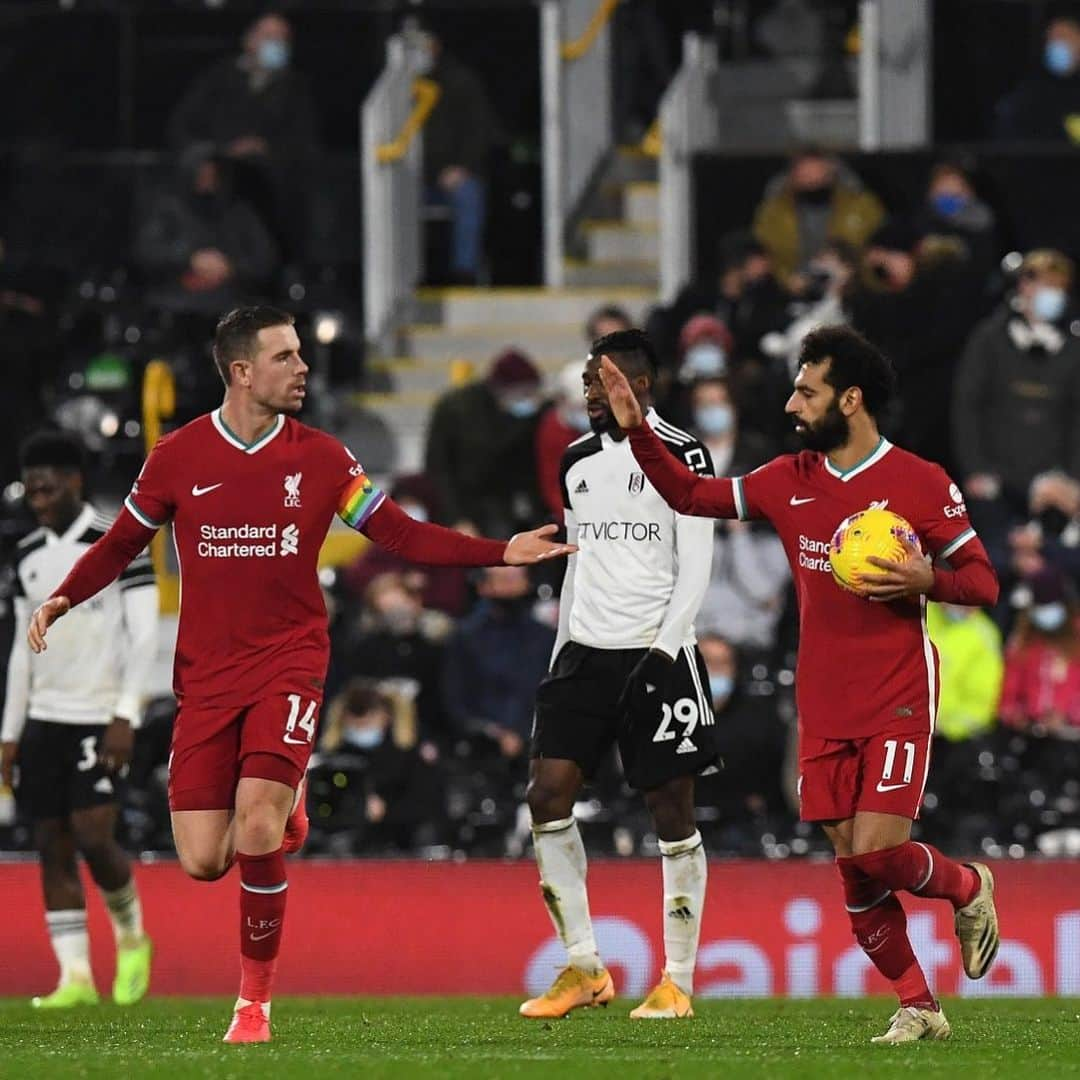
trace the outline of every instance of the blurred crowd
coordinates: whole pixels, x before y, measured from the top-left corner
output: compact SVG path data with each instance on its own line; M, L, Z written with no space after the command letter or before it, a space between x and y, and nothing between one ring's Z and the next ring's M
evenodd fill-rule
M1073 252L1046 248L1010 253L974 156L946 156L932 166L910 212L898 217L841 155L805 146L765 186L751 221L721 239L718 277L693 283L646 319L662 363L655 393L660 414L707 444L718 475L739 475L796 446L783 412L803 334L821 323L851 323L888 353L900 374L901 397L884 426L888 437L948 469L1003 582L1000 605L990 612L930 604L930 631L942 658L942 691L936 751L920 834L943 846L995 854L1080 852L1080 328ZM370 547L324 578L334 648L321 734L309 785L312 854L518 855L530 839L524 795L535 688L550 664L562 569L495 568L479 572L415 567ZM219 387L200 345L214 316L265 286L318 232L318 208L308 197L318 166L317 122L302 77L290 67L291 26L272 14L249 27L240 52L203 73L176 107L169 128L177 154L176 176L145 204L133 251L143 301L173 338L192 412L213 405ZM717 522L712 575L696 622L721 738L724 769L699 783L699 815L710 853L780 857L822 851L820 840L797 820L793 763L796 624L789 570L777 536L763 523ZM589 342L632 321L613 303L598 307L583 329L581 356L547 379L523 342L508 341L475 381L445 391L431 411L423 472L400 475L380 417L354 417L353 449L411 516L497 537L563 517L558 465L565 446L589 429L580 376ZM456 282L482 280L486 139L493 136L484 89L429 31L406 28L420 68L446 90L427 139L429 198L452 212L451 269ZM125 372L98 357L98 367L69 372L47 362L17 366L22 385L0 407L0 474L8 485L18 480L13 446L46 416L84 433L106 473L118 473L104 443L107 415L84 416L55 394L55 385L115 387ZM1077 141L1080 25L1070 14L1047 24L1044 70L1017 88L997 110L1001 137ZM173 709L165 699L150 704L124 799L128 842L150 850L170 847L163 778ZM591 849L625 855L650 850L656 838L612 759L576 810ZM45 310L29 288L0 291L0 323L23 358L48 353ZM9 544L32 524L9 486L0 542ZM315 386L316 423L334 426L333 396ZM28 837L9 819L3 846L25 846ZM325 341L314 320L301 333ZM286 306L304 296L284 288Z

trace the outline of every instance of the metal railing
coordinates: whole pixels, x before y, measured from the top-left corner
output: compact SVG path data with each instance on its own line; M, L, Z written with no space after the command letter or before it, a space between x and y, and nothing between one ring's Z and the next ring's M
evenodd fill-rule
M695 153L716 147L719 135L719 121L714 83L718 62L715 42L691 33L684 36L682 65L662 98L659 117L659 134L652 133L653 146L659 145L660 210L660 300L669 304L692 276L694 263L693 239L695 231L692 179L692 158Z
M610 22L620 0L543 0L541 7L541 54L544 226L544 281L550 288L564 284L565 229L596 170L613 144Z
M423 242L421 216L423 194L422 127L438 99L438 89L432 82L417 79L413 59L401 35L387 41L386 64L362 106L360 139L362 188L365 336L371 344L387 349L397 319L423 273Z
M161 437L163 422L174 415L176 404L175 378L168 362L159 359L150 361L146 366L142 386L142 411L144 442L147 456ZM156 576L159 592L159 608L162 613L173 614L179 610L179 576L168 565L166 529L158 529L150 543L150 553Z

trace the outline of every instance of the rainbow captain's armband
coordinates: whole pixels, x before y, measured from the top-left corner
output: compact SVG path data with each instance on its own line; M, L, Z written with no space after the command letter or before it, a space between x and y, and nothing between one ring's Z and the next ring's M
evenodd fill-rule
M352 478L343 493L338 509L339 516L346 524L355 529L360 529L370 516L384 500L385 495L379 488L375 487L365 473L361 472Z

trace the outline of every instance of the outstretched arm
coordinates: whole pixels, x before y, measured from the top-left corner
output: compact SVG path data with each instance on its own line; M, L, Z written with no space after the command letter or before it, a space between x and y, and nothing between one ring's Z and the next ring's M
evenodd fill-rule
M645 421L639 404L623 374L609 357L603 356L600 365L600 373L612 411L621 428L628 431L632 451L652 485L673 509L685 515L719 518L747 517L740 511L736 481L702 477L691 471L671 454Z
M128 564L146 547L156 530L141 523L125 506L107 533L88 549L53 593L32 615L28 632L30 647L37 654L47 649L45 639L48 627L73 607L92 597L116 579Z
M572 545L554 543L548 538L558 530L554 524L514 535L509 542L472 537L448 528L414 520L389 498L384 497L359 530L372 541L410 561L430 565L472 566L525 565L573 553L577 549Z

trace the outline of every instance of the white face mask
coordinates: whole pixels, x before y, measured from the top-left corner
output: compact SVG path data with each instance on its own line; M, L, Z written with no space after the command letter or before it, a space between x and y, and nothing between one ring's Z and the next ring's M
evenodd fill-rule
M414 520L420 522L426 522L430 519L427 509L422 505L415 503L406 503L404 504L399 504L408 516Z
M1042 605L1034 606L1030 609L1029 614L1031 621L1035 628L1044 633L1051 634L1056 633L1062 629L1066 622L1068 613L1065 604L1060 602L1055 602Z
M685 380L691 380L699 378L724 376L727 368L727 357L725 352L719 345L707 342L692 346L686 352L679 375Z

